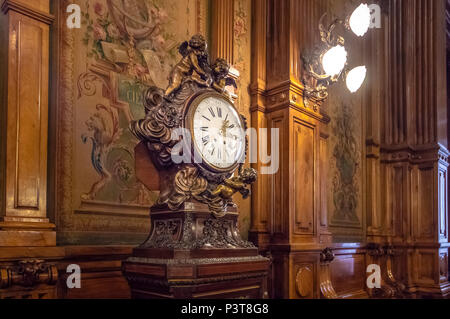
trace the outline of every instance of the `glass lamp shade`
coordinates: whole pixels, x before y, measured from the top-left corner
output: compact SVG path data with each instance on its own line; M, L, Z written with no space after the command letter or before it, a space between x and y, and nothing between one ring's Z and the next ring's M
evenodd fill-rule
M347 87L351 93L354 93L358 91L364 82L366 77L367 70L365 66L360 66L351 70L348 74L346 80Z
M370 26L371 20L371 13L370 9L367 4L361 4L352 14L349 20L349 26L353 33L360 37L364 36L367 32Z
M347 60L347 53L346 48L340 45L331 48L323 55L322 60L322 65L324 70L327 75L332 76L338 75L344 68L346 64Z

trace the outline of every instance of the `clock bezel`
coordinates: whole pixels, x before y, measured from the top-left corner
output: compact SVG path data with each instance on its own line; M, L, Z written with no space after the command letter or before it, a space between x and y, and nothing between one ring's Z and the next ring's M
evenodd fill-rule
M239 158L236 163L227 168L221 168L205 160L199 146L198 145L194 138L194 114L201 102L208 98L212 97L222 99L229 103L229 104L236 112L241 128L245 131L245 124L241 115L234 105L233 101L227 96L211 90L203 90L192 96L186 103L183 122L185 128L188 129L191 136L191 143L190 156L193 163L213 173L226 174L230 174L236 170L243 161L245 161L247 144L247 140L244 135L244 145ZM194 156L196 150L202 159L202 163L195 163Z

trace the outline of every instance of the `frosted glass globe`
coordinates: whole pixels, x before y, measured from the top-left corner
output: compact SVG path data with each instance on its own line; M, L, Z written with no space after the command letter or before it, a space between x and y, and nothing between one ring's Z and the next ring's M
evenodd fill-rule
M370 9L367 4L361 4L352 14L349 20L349 25L351 29L356 35L360 37L364 36L367 32L370 26L371 20L371 13Z
M338 75L344 68L347 61L347 52L345 48L341 45L337 45L326 52L323 56L322 61L322 65L324 70L327 75L332 76Z
M360 66L351 70L348 74L346 80L347 87L351 93L354 93L359 90L365 80L366 76L367 70L365 66Z

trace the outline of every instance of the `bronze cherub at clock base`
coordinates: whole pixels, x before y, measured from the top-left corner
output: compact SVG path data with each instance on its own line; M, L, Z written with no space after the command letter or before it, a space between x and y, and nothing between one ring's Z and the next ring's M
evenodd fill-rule
M258 250L253 244L242 239L238 227L238 207L233 203L232 196L238 193L247 198L250 192L249 185L257 179L256 171L244 167L248 144L246 136L246 119L238 113L225 89L229 85L235 85L234 81L228 78L229 65L222 58L210 66L204 37L197 35L180 46L181 59L172 72L167 90L153 87L146 92L144 99L146 117L131 124L130 129L142 142L146 149L144 161L148 160L148 167L158 174L160 195L158 201L151 209L151 232L146 242L133 251L133 256L123 263L123 272L129 283L133 298L267 298L267 279L269 259L259 256ZM174 153L183 161L174 160Z

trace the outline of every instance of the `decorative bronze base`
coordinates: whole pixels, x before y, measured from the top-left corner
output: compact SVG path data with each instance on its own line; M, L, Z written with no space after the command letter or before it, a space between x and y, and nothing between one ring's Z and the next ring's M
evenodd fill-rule
M133 256L123 263L123 272L131 287L132 297L137 299L158 298L177 298L181 299L210 298L267 298L267 277L270 260L258 255L258 249L252 244L241 239L237 226L238 214L234 208L223 218L217 219L212 216L206 205L188 202L184 204L182 209L175 212L163 209L152 209L151 215L152 223L152 231L147 241L133 251Z

